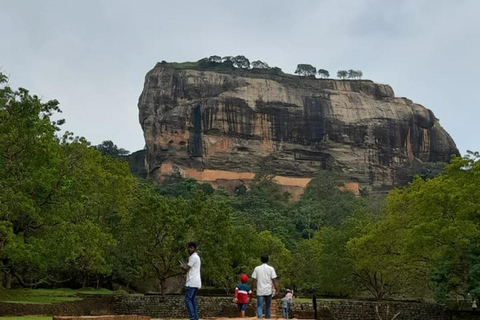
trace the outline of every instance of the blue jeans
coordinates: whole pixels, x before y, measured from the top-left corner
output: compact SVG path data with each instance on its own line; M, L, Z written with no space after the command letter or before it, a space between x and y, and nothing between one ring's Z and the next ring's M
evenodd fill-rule
M185 287L185 303L188 311L189 317L190 320L199 320L197 306L196 296L198 289L199 288L193 287L187 287L189 286Z
M257 316L258 318L262 318L263 316L263 306L265 300L265 317L266 319L270 319L271 317L271 307L272 295L267 295L269 296L257 296Z

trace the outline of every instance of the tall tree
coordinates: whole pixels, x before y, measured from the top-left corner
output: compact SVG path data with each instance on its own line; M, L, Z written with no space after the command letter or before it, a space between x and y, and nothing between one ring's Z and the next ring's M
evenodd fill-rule
M116 256L120 260L118 274L130 281L142 279L156 279L161 293L165 296L165 285L167 279L180 274L178 260L184 259L188 230L184 229L189 218L186 203L182 198L165 197L158 194L151 183L143 182L138 185L132 205L128 213L122 217L122 227L119 240L120 244Z
M317 72L316 68L313 66L309 64L298 64L296 69L294 73L302 76L315 76Z
M61 190L62 180L58 174L59 150L59 143L55 134L63 121L52 122L51 117L54 113L59 112L58 101L54 100L43 102L35 95L30 95L28 90L21 88L15 91L8 86L8 78L0 73L0 189L0 220L11 240L5 242L0 254L3 271L9 274L17 274L14 264L15 257L14 253L20 253L15 245L19 243L28 243L27 239L36 233L41 232L44 227L55 223L55 195Z
M230 258L230 252L232 237L232 208L229 204L218 197L214 199L198 189L195 195L188 203L189 219L187 222L189 240L195 240L198 244L202 259L202 276L204 281L218 287L224 288L227 292L232 286L232 278L234 274Z
M475 156L471 158L454 158L445 169L445 173L429 180L415 179L407 188L391 191L387 198L386 214L379 222L372 226L367 234L351 241L350 248L357 258L358 267L369 271L370 275L376 275L376 279L382 278L383 286L392 292L401 290L412 296L423 296L432 285L437 301L444 301L454 295L466 295L477 280L475 271L480 251L476 249L480 232L478 215L480 194L477 187L479 182L477 172L480 167Z
M112 270L107 258L114 244L110 233L115 227L115 221L123 212L135 179L129 172L128 164L103 156L84 139L66 133L61 140L55 135L63 121L52 121L51 116L56 112L60 112L57 101L53 100L45 103L24 89L14 91L4 83L0 90L0 184L2 188L0 195L0 224L5 227L9 238L1 250L0 255L3 271L15 276L18 282L25 286L35 286L41 283L53 284L82 273L84 285L90 279L97 281L100 275L108 275Z

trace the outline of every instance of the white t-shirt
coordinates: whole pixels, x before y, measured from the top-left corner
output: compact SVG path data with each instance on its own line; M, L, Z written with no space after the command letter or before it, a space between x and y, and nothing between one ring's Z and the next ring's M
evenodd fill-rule
M277 277L276 273L273 267L269 266L269 265L265 263L261 265L256 267L255 268L252 274L252 278L257 279L257 296L267 296L272 294L272 287L273 283L272 279L276 279Z
M185 286L192 287L201 288L201 277L200 272L201 262L200 258L196 252L192 253L189 258L188 265L191 267L187 273L186 282Z

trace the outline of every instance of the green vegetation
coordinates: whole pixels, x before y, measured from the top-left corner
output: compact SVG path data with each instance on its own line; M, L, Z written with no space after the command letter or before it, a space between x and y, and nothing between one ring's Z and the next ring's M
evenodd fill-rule
M52 121L51 117L60 111L56 100L44 102L24 89L11 90L6 77L0 74L0 282L2 301L50 303L79 298L74 289L92 287L97 289L118 287L141 292L147 287L164 293L167 279L180 275L178 260L187 258L185 243L197 240L202 258L202 274L204 285L231 293L241 273L250 273L259 262L260 255L266 253L278 273L281 288L294 288L299 295L315 294L333 297L357 296L383 298L435 299L442 302L450 299L480 296L480 170L479 153L471 153L465 158L454 158L446 168L433 168L402 189L392 190L386 198L356 196L342 188L347 178L339 173L321 171L311 180L300 202L289 202L289 194L281 191L272 176L259 174L248 188L239 184L233 193L191 180L173 177L163 184L135 178L130 172L126 161L116 159L126 152L109 142L102 144L104 154L84 139L69 133L57 136L63 121ZM42 296L43 290L60 287L72 288L49 292ZM220 57L213 57L209 63L218 63Z
M200 65L200 61L194 62L184 62L180 63L176 62L168 62L168 63L163 61L158 64L161 65L166 66L181 70L182 69L199 69Z
M163 61L156 64L160 66L171 68L178 70L185 70L190 69L204 71L210 70L218 72L226 72L238 74L242 74L246 72L261 75L263 74L268 75L285 75L279 67L271 67L263 61L257 60L250 63L249 59L244 56L237 56L233 57L231 56L221 57L216 55L201 59L195 62L184 62L180 63L174 62L169 62Z
M112 291L105 289L101 289L97 290L92 288L78 289L76 290L67 288L57 289L27 289L23 288L13 289L8 289L0 288L0 302L18 303L25 304L48 304L79 300L82 300L81 294L124 294L127 292L121 291Z
M295 69L295 74L296 74L307 77L308 76L312 76L314 77L316 75L317 71L316 67L313 66L309 64L298 64L296 70Z
M340 70L338 71L337 72L337 77L343 80L343 79L347 78L348 74L348 71L346 70Z
M52 317L40 316L24 316L12 317L9 316L5 317L0 317L0 320L52 320Z
M228 72L241 75L246 72L261 75L274 75L286 77L295 77L295 76L283 73L281 69L277 67L271 67L265 62L257 60L250 63L249 59L244 56L228 56L222 57L216 55L207 57L194 62L168 62L164 61L157 63L157 66L161 66L171 68L178 70L185 70L190 69L204 71ZM317 72L317 68L309 64L298 64L294 73L301 76L306 77L315 78ZM346 79L361 79L363 75L362 70L356 70L351 69L347 70L339 70L337 73L337 77L343 80ZM325 79L330 77L329 71L325 69L318 69L318 74L320 78Z

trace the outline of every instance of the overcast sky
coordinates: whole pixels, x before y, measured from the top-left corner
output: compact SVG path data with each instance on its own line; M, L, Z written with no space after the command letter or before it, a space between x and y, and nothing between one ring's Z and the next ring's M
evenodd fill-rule
M252 60L261 60L292 74L298 63L305 63L328 70L333 77L339 69L363 70L364 79L391 85L397 96L406 97L432 110L442 125L453 138L463 156L467 150L480 151L480 132L477 128L480 116L480 22L480 0L304 0L300 1L268 0L217 1L209 0L134 1L112 0L0 0L0 71L9 75L12 88L24 87L46 100L57 99L67 122L63 128L85 138L95 145L107 139L132 152L144 148L143 134L138 121L138 98L142 90L145 75L159 61L194 61L213 55L243 55Z

